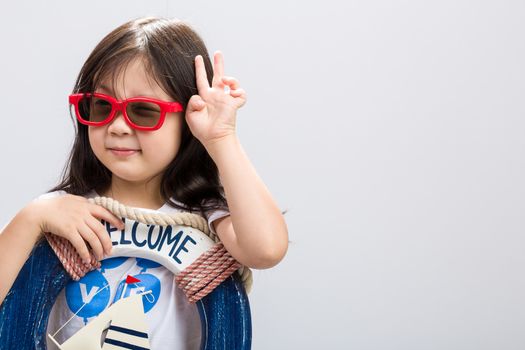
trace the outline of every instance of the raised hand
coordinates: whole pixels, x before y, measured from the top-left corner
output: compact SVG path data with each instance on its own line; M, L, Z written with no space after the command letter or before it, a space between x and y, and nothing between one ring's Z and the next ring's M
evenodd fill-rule
M198 55L195 59L196 79L198 94L191 97L186 108L186 120L192 133L205 147L230 135L235 134L236 126L236 112L246 101L246 93L241 87L240 89L238 80L232 77L224 76L224 61L221 51L216 51L214 55L214 71L211 88L209 85L202 56ZM225 91L225 87L229 87L229 91Z

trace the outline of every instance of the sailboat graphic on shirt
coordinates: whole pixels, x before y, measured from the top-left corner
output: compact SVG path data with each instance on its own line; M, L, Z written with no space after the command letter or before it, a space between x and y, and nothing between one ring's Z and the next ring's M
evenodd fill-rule
M101 313L61 345L53 338L69 321L64 324L61 328L52 335L48 335L52 342L57 345L60 350L102 350L125 349L150 349L148 334L148 327L146 321L142 299L143 296L152 292L148 291L143 293L138 293L131 296L120 299ZM140 280L128 275L124 289L130 283L138 282ZM107 332L103 340L103 334L107 329Z

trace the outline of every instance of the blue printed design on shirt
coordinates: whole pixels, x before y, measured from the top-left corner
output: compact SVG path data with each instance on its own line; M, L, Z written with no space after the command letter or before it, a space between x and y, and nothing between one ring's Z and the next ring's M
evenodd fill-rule
M152 274L137 274L132 276L140 280L140 282L128 284L124 295L122 295L124 288L125 280L121 281L118 286L116 290L115 295L113 302L114 303L120 299L126 297L147 291L152 291L152 293L147 294L142 297L144 309L145 313L149 312L156 304L160 297L161 287L160 280Z
M116 257L107 259L101 261L101 266L99 270L103 273L104 273L106 269L112 269L117 267L123 264L128 258L129 257Z
M144 272L146 272L147 269L154 268L161 266L163 265L148 259L140 258L136 258L137 262L136 266L142 267L141 273Z
M82 317L85 324L88 322L88 318L96 316L102 312L106 307L110 299L110 286L106 287L109 283L99 270L93 270L87 274L78 281L71 281L66 285L65 294L66 302L72 313L76 313L84 304L86 304L77 315L78 317Z

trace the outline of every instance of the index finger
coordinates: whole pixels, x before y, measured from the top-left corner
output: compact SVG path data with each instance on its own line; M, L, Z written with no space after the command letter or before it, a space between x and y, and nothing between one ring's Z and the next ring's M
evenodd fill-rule
M199 95L203 96L201 95L209 88L209 84L207 78L203 57L201 55L197 55L195 58L196 83Z
M115 227L119 228L123 228L125 226L124 225L123 221L111 212L105 208L99 205L95 204L93 204L92 214L96 217L100 219L100 218L111 224Z

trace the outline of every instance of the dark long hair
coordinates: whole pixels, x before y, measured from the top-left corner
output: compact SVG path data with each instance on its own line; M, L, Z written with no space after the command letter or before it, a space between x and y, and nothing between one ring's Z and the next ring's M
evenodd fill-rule
M107 78L114 83L116 77L134 59L142 59L147 72L168 95L182 104L185 110L191 96L198 93L194 65L195 55L202 55L210 85L213 73L211 62L204 42L196 32L187 24L180 20L152 17L143 17L128 22L118 27L101 40L89 56L80 71L72 93L92 92ZM228 207L220 181L217 167L199 140L195 138L184 119L182 128L180 148L175 158L168 166L162 177L160 192L163 200L173 207L188 211L200 211L202 215L206 210ZM91 148L88 138L88 127L76 121L74 144L62 174L60 183L49 191L63 190L69 194L84 195L93 189L99 193L108 189L111 184L111 173L96 157Z

